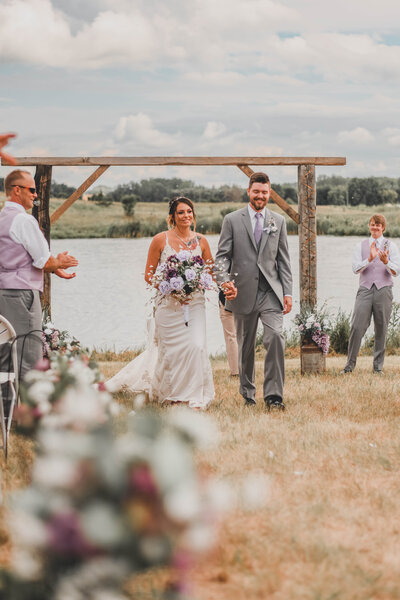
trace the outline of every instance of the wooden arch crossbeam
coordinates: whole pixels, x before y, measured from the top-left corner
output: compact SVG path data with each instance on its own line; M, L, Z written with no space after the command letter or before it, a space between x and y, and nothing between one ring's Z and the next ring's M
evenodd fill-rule
M254 172L249 165L266 166L281 166L320 165L326 166L339 165L345 165L347 160L343 157L17 157L18 164L22 166L40 166L49 168L51 180L51 170L53 166L99 166L50 217L50 224L55 223L60 217L110 166L231 166L236 166L249 177ZM278 194L272 189L271 194L272 200L292 219L299 225L300 217L297 211L292 207Z

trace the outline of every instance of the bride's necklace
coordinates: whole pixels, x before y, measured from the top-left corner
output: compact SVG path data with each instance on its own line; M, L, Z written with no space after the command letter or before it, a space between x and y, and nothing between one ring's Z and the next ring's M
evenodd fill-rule
M188 239L187 241L180 236L178 234L175 228L174 231L174 232L176 236L183 244L189 248L191 247L193 243L196 239L196 235L193 236Z

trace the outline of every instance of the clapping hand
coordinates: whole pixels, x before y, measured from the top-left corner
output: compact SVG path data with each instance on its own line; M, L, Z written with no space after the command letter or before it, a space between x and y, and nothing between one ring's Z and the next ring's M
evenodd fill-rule
M76 276L76 272L70 273L65 270L60 268L60 269L55 270L54 273L57 276L64 279L71 279L75 277Z
M371 262L375 259L378 254L378 251L376 247L376 241L374 241L371 245L370 250L370 254L368 260L370 262Z
M59 265L59 269L65 269L71 267L77 266L78 264L78 260L74 257L68 254L68 250L58 254L57 256L57 260Z
M10 139L16 137L16 135L11 133L9 134L0 134L0 158L3 160L1 161L5 164L14 165L18 164L14 157L10 155L3 152L2 148L7 145Z
M385 250L383 250L378 252L380 260L386 265L387 263L388 265L389 257L389 249Z

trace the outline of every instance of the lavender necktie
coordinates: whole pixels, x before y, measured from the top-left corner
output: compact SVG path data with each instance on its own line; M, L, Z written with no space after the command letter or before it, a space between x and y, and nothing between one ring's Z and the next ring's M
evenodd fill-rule
M255 215L256 221L255 229L254 230L254 234L255 240L257 245L259 245L262 235L262 232L263 228L262 227L262 221L263 215L260 213L258 211Z

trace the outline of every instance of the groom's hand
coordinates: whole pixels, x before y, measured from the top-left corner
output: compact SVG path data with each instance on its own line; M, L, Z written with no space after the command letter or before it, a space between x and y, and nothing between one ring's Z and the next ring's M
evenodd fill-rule
M223 283L221 286L225 295L226 300L233 300L237 295L237 289L231 280L227 282Z
M290 296L284 296L283 301L283 314L287 314L291 311L292 307L292 297Z

